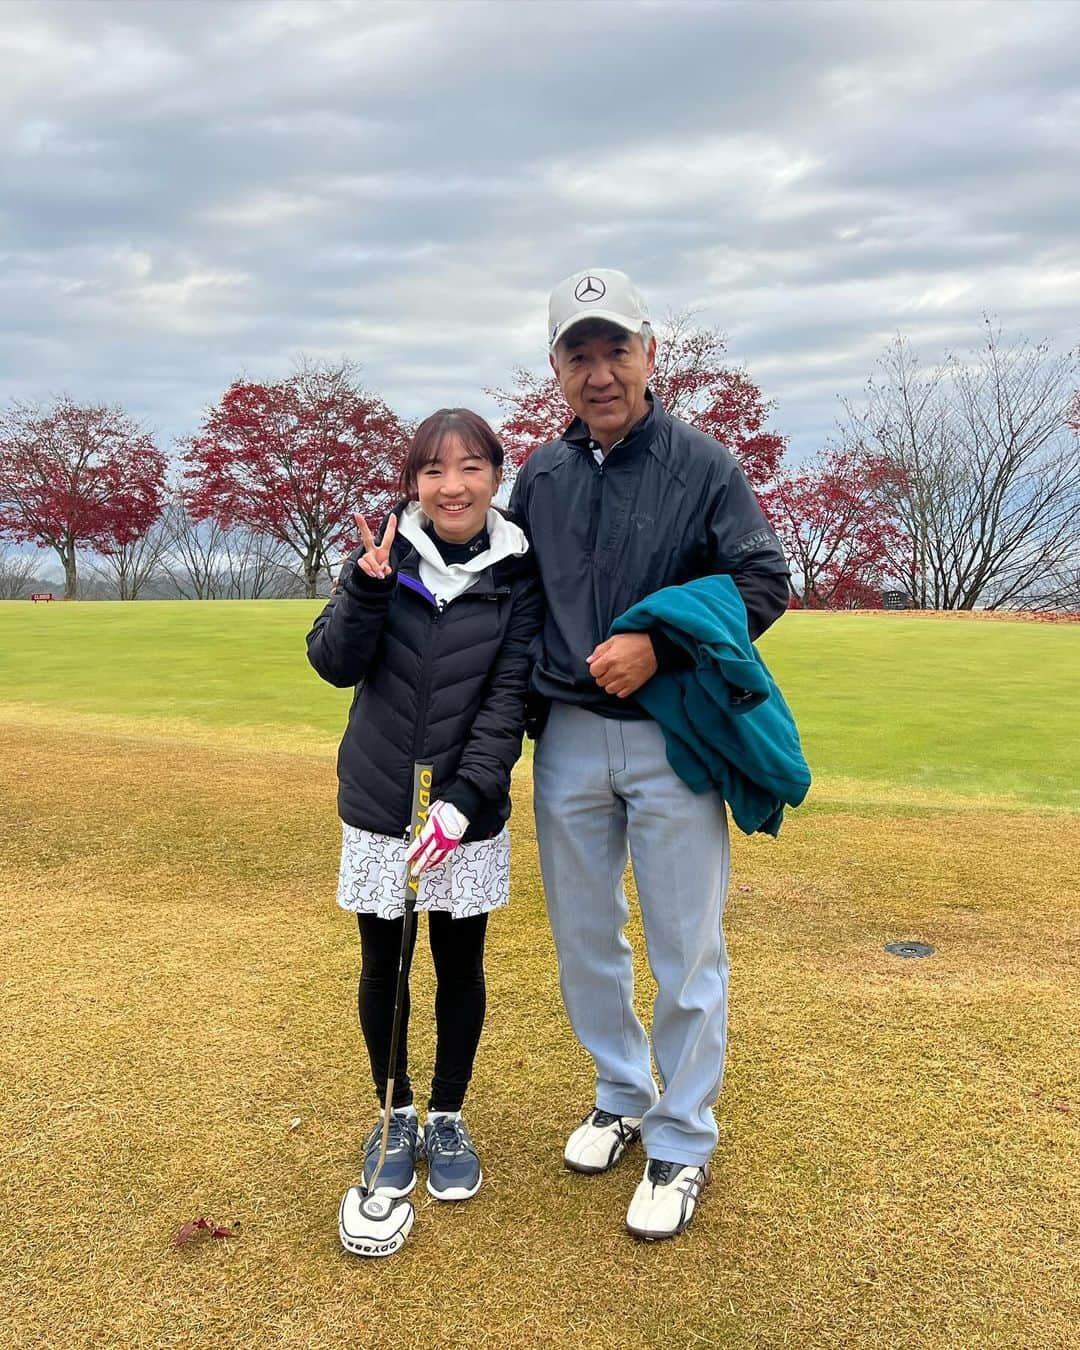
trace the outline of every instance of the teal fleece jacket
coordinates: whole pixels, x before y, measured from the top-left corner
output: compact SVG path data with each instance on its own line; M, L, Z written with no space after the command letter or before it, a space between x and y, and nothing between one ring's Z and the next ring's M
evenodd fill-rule
M730 576L714 575L655 592L620 615L612 625L612 633L660 629L692 656L693 669L659 672L635 694L637 701L663 729L671 768L698 794L716 788L728 804L736 823L744 833L779 834L785 805L797 806L805 799L811 780L795 721L775 681L748 637L745 606Z

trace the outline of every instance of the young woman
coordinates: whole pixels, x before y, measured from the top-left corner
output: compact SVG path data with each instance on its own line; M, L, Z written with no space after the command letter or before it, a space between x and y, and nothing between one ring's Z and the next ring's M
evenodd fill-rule
M421 424L408 452L401 481L406 500L389 516L378 544L361 516L356 518L364 545L345 565L338 589L307 638L309 660L321 677L339 687L357 686L338 758L339 810L344 830L337 903L358 916L362 954L358 1008L378 1100L383 1102L408 867L422 872L417 909L428 912L429 940L437 979L435 1073L422 1133L407 1069L407 994L397 1063L389 1146L377 1189L393 1196L404 1196L416 1185L415 1159L427 1155L429 1193L446 1201L474 1196L482 1181L481 1165L461 1112L485 1015L484 944L488 914L508 902L510 775L521 749L530 647L540 625L540 600L525 535L490 503L501 481L503 450L487 422L467 409L440 409ZM435 765L428 824L409 847L413 766L417 760ZM375 1170L382 1129L381 1118L365 1141L364 1184Z

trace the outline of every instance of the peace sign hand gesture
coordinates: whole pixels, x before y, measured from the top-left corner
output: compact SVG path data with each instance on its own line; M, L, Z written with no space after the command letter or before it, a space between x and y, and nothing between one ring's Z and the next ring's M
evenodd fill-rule
M364 517L358 513L354 513L354 520L359 530L365 551L358 561L358 566L369 576L376 579L385 579L392 575L393 569L389 562L390 552L396 533L397 519L395 514L390 514L381 541L377 546Z

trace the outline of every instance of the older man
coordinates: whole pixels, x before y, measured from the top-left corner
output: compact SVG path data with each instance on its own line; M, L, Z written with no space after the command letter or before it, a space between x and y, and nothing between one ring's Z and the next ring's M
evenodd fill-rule
M627 1211L628 1229L652 1241L682 1232L693 1217L718 1135L712 1107L719 1093L725 1055L728 965L721 923L730 866L725 804L716 792L693 793L668 764L663 732L632 697L655 673L686 659L661 632L608 635L615 618L652 592L716 573L729 574L745 603L750 637L758 637L787 607L788 572L781 548L733 456L716 441L667 413L648 388L657 350L643 299L624 272L598 268L570 276L551 292L548 329L551 366L576 417L562 437L534 452L520 472L510 505L532 537L548 611L531 690L548 715L535 753L535 806L542 872L565 1004L576 1034L596 1065L595 1105L568 1138L563 1160L576 1173L606 1172L640 1136L647 1164ZM650 1039L661 1086L653 1079L649 1039L633 1008L632 949L623 931L629 915L621 879L630 850L650 965L658 985Z

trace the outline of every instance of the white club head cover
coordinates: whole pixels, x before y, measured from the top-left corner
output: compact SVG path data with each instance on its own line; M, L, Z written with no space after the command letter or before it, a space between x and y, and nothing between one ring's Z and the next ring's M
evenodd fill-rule
M342 1246L352 1254L367 1257L383 1257L393 1255L403 1247L415 1220L413 1207L407 1199L394 1197L378 1192L368 1195L359 1187L349 1187L341 1202L339 1217L339 1236Z

